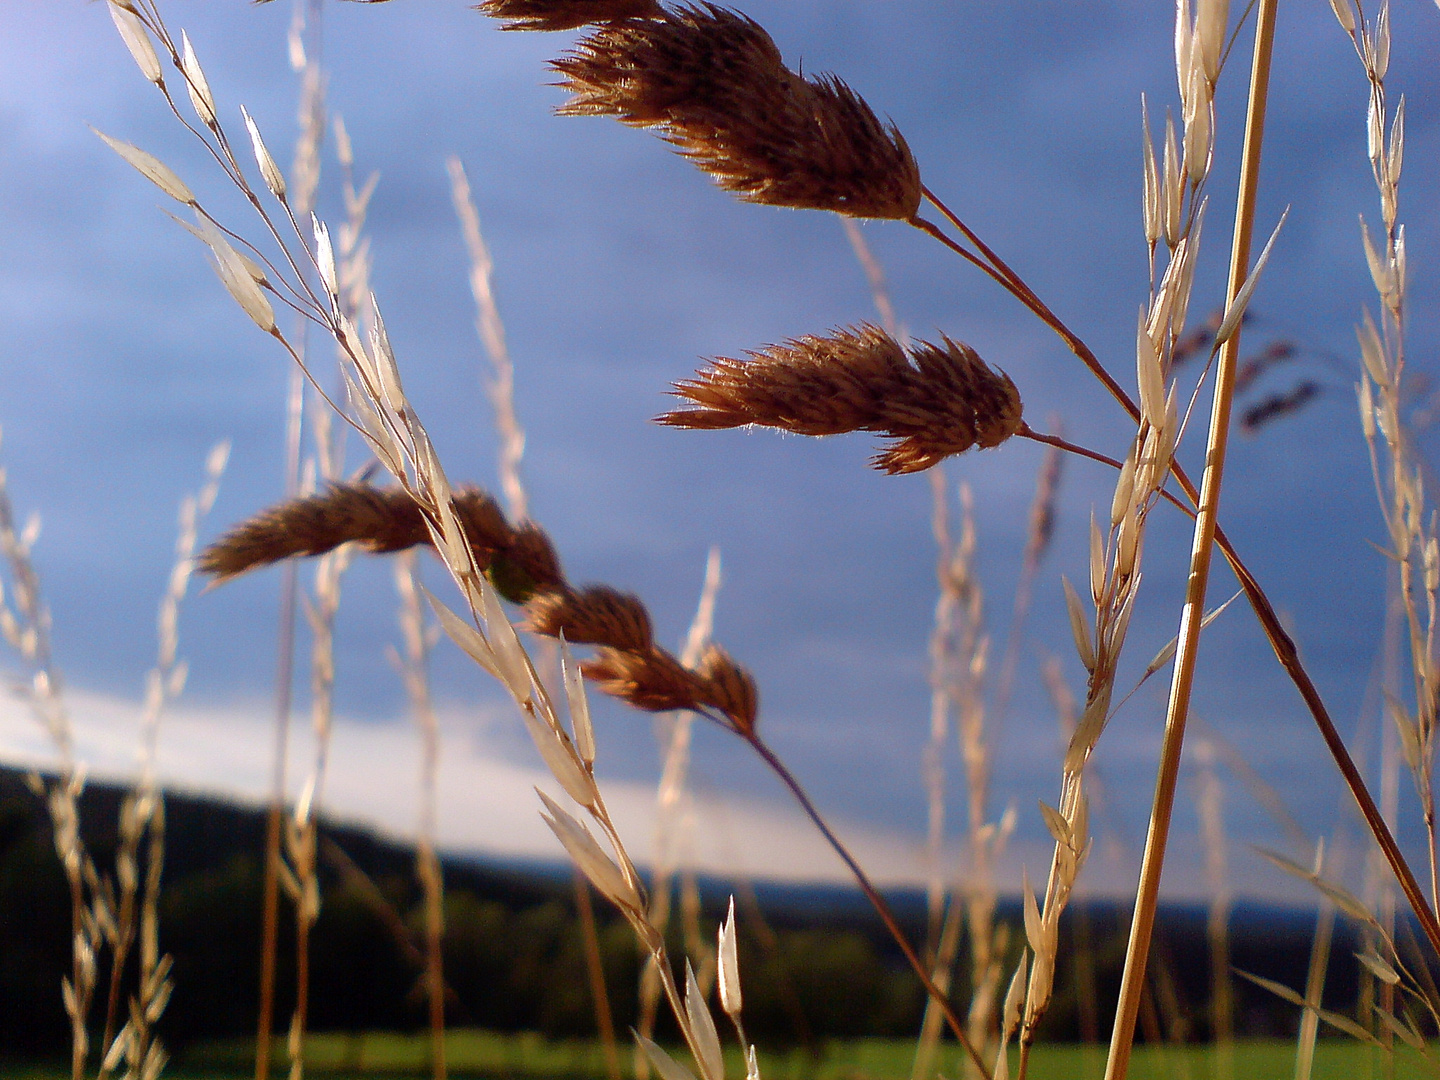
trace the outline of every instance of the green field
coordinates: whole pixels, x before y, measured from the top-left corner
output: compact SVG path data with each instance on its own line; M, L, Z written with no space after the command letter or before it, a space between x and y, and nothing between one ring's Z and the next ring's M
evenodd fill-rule
M454 1030L446 1038L451 1076L512 1077L524 1080L604 1080L604 1060L598 1044L590 1041L547 1041L534 1034L506 1035L474 1030ZM1212 1047L1137 1047L1129 1076L1135 1080L1289 1080L1294 1074L1294 1043L1276 1040L1255 1040L1236 1043L1230 1070ZM376 1079L427 1076L427 1037L370 1032L362 1035L321 1034L310 1038L308 1073L313 1076L360 1076ZM804 1054L760 1055L761 1075L770 1080L908 1080L914 1045L911 1041L878 1039L831 1043L818 1063ZM248 1042L231 1042L193 1048L165 1074L173 1080L214 1080L251 1075ZM1035 1080L1099 1080L1105 1070L1103 1046L1044 1045L1037 1047L1029 1074ZM1317 1080L1380 1080L1388 1075L1380 1056L1353 1041L1335 1040L1320 1043L1312 1076ZM1408 1052L1397 1054L1393 1076L1399 1080L1440 1076L1440 1065ZM59 1080L59 1071L38 1069L0 1071L14 1080ZM947 1047L948 1056L941 1064L941 1075L951 1079L963 1075L953 1048ZM737 1055L727 1063L727 1076L743 1077L744 1069ZM628 1072L628 1051L621 1049ZM284 1068L272 1074L284 1078Z

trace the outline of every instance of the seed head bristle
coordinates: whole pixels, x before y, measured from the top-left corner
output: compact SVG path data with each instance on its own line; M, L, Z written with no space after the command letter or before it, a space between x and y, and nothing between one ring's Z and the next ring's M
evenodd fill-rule
M707 648L696 670L702 681L705 701L728 717L742 734L753 733L758 709L758 693L752 676L732 660L722 647L712 643Z
M837 329L827 336L807 336L747 354L748 361L719 356L693 379L677 383L675 393L692 406L659 416L659 423L682 428L719 429L758 424L804 435L821 436L862 430L876 432L898 441L874 458L875 467L892 474L920 471L974 446L992 448L1014 434L1021 422L1022 406L1018 391L1006 374L991 369L967 346L944 337L942 346L921 342L907 354L898 341L876 326Z
M703 688L697 675L684 668L674 657L660 649L653 649L642 655L607 646L601 646L594 658L582 664L582 670L602 691L648 711L699 710L706 704Z
M900 132L879 120L861 97L834 75L806 79L788 69L770 35L747 16L710 4L663 11L658 18L625 20L603 25L581 40L571 54L552 63L572 97L559 111L568 115L609 115L634 126L653 127L723 188L748 201L789 207L830 210L849 216L908 219L917 212L922 192L918 168Z
M721 649L713 645L693 672L654 642L650 616L640 599L605 586L572 587L565 581L554 546L542 529L531 521L512 526L493 498L475 488L455 490L454 507L477 565L506 600L523 606L528 627L534 633L598 647L595 657L581 668L604 691L646 711L712 709L724 715L738 732L753 733L758 709L754 680ZM362 484L336 484L321 494L280 504L246 521L200 555L198 569L220 581L286 558L321 554L354 541L370 552L385 553L434 542L425 518L413 499L400 488L381 489Z
M400 550L427 541L424 519L413 500L400 489L382 489L361 485L334 485L322 494L287 502L262 512L228 533L200 555L197 568L221 582L258 567L292 557L322 554L350 541L361 541L368 550L378 552Z
M557 591L539 595L526 606L528 627L534 633L557 638L563 632L567 642L574 644L605 644L633 652L643 652L653 645L649 614L637 598L604 586L590 586L577 591Z
M632 18L660 17L663 13L656 0L485 0L476 7L481 13L505 21L504 30L547 31L563 31L590 25Z

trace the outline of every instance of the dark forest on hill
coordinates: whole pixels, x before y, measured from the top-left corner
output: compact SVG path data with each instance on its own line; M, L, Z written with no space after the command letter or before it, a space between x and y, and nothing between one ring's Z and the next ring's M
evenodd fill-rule
M922 993L860 894L839 887L761 886L754 892L766 924L757 924L754 904L741 904L739 920L747 1031L766 1047L817 1046L827 1039L915 1035L923 1007ZM445 861L447 1019L452 1025L586 1037L595 1031L573 883L565 867L507 867L452 857ZM165 1039L182 1057L187 1043L253 1034L259 952L263 811L173 792L166 797L167 837L160 947L174 956L176 989L161 1024ZM311 1007L314 1031L420 1030L426 1021L419 976L420 902L412 850L358 828L331 824L322 830L322 910L312 941ZM0 771L0 1053L11 1060L63 1056L69 1042L59 988L70 961L70 910L44 807L17 772ZM1058 994L1044 1033L1052 1042L1104 1038L1111 1020L1095 1003L1113 1001L1123 959L1129 912L1113 904L1077 904L1066 920ZM1153 1038L1206 1039L1210 969L1202 909L1172 906L1162 912L1157 963L1142 1032ZM1232 923L1232 963L1238 968L1301 987L1304 981L1314 914L1280 909L1240 908ZM629 927L597 904L601 949L616 1027L623 1033L635 1020L639 959ZM92 783L82 798L83 831L102 872L113 854L120 789ZM1294 1030L1296 1010L1253 986L1238 981L1238 1035L1284 1035ZM1356 995L1354 944L1342 927L1327 982L1326 1005L1344 1009ZM923 939L923 899L917 891L891 896L914 939ZM732 888L721 881L702 882L706 926L717 924ZM290 1007L283 990L294 982L282 941L280 1016ZM1001 916L1013 925L1012 948L1019 947L1018 906L1002 904ZM956 997L968 997L962 974Z

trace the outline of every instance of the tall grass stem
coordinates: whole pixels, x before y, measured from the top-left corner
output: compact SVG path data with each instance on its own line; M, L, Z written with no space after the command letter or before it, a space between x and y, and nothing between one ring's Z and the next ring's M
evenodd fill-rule
M1222 484L1240 336L1238 327L1222 348L1215 380L1214 400L1184 608L1182 614L1160 766L1106 1073L1107 1080L1122 1080L1127 1074L1139 1000L1143 987L1193 681ZM1248 271L1262 148L1277 0L1261 0L1258 12L1244 148L1226 302L1239 295Z

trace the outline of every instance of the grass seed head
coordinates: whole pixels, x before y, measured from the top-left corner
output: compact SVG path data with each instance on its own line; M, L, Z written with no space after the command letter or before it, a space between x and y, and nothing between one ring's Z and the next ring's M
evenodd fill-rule
M1023 409L1017 388L1007 376L988 367L970 347L944 337L942 346L921 342L909 353L885 331L864 323L856 328L842 328L822 337L809 335L748 354L749 360L718 357L694 379L677 384L675 393L693 407L662 414L658 422L682 428L721 429L757 424L804 435L821 436L862 430L876 432L898 441L874 458L875 467L892 474L917 472L973 447L992 448L1017 432Z
M809 80L787 69L769 33L748 17L710 3L602 25L581 41L570 55L552 63L572 97L559 111L568 115L608 115L635 126L652 127L726 190L755 203L833 211L855 217L908 219L917 212L922 192L919 170L899 130L879 120L864 100L839 79L827 74Z
M635 652L650 650L653 643L650 619L647 610L637 598L604 586L591 586L577 591L565 590L538 595L527 605L528 627L533 633L556 638L563 632L566 641L575 644L607 644Z
M597 645L595 657L580 667L605 692L647 711L719 711L740 734L754 733L759 699L752 677L721 649L711 644L694 671L654 643L650 617L641 600L602 585L573 589L564 578L557 554L547 535L531 521L512 526L490 495L472 488L458 488L448 497L474 559L500 597L524 607L530 631L571 643ZM221 581L285 558L323 554L351 541L372 553L393 552L436 541L420 508L405 490L336 483L323 493L282 503L242 524L198 556L197 569ZM485 668L500 677L503 668L484 639L432 598L447 631ZM580 737L577 722L577 740L593 756L593 736ZM498 612L490 611L501 634L510 626ZM526 680L517 663L509 681L520 685Z
M606 693L647 711L699 710L704 707L697 676L686 669L673 657L657 649L648 655L640 655L609 646L601 646L593 659L582 663L582 671Z
M747 735L753 733L758 713L758 692L752 676L742 668L718 645L710 643L696 670L703 681L702 691L705 701L730 719L741 733Z
M655 0L487 0L476 7L484 14L505 21L504 30L557 31L571 30L588 25L606 23L624 19L661 17L664 13Z

